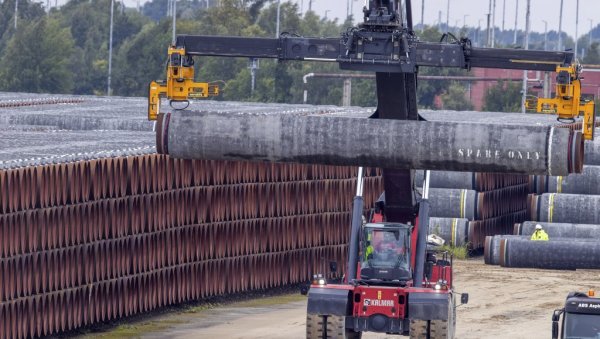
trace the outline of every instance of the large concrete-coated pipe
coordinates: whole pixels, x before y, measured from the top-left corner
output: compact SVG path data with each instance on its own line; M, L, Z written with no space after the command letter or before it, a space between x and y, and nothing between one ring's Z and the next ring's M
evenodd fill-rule
M548 193L540 196L533 196L530 202L530 216L532 221L537 221L567 223L590 224L600 224L600 196L596 195L586 195L564 194Z
M462 218L437 218L431 217L429 223L429 234L434 234L444 239L446 244L452 246L464 246L468 244L468 233L469 223L468 219Z
M600 166L600 137L598 137L600 134L600 129L596 129L596 138L592 141L585 141L584 154L584 163L588 165L593 165Z
M500 241L507 238L517 238L528 239L528 237L516 235L495 235L493 236L486 236L484 246L484 263L491 265L499 265L499 261Z
M477 219L478 203L478 193L472 190L450 189L439 189L430 189L430 203L431 207L430 212L430 217L447 218L465 218L469 220L473 220Z
M431 174L430 179L430 187L435 188L458 189L476 189L476 175L472 172L462 172L440 171L430 171ZM416 171L415 176L415 183L417 187L422 186L424 176L423 171Z
M538 223L542 225L545 231L548 235L550 239L557 238L573 238L596 239L600 239L600 225L588 224L555 223L526 221L526 222L514 224L514 235L530 235L534 233L535 227Z
M561 240L539 241L533 241L525 239L509 238L501 240L499 261L501 266L506 267L538 268L545 269L600 269L600 241L582 241L582 239L574 239L562 238Z
M600 166L583 166L583 173L579 174L573 174L566 176L552 176L546 178L546 192L551 193L589 194L592 195L600 195Z
M414 168L437 170L498 172L556 175L566 175L573 172L580 172L583 161L583 145L581 133L549 126L496 125L483 124L419 121L403 121L336 116L324 114L302 115L291 113L243 113L181 111L173 113L160 114L157 126L157 151L179 158L225 160L241 160L307 163L333 165L354 165L400 169Z

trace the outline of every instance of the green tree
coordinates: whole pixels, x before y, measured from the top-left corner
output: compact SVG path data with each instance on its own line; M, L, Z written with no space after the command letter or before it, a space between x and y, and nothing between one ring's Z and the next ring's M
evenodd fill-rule
M594 65L600 64L600 44L597 42L593 42L590 47L586 50L586 54L583 60L584 65L585 64L596 64Z
M518 112L521 108L521 85L518 83L501 81L489 88L485 95L483 109L484 111L499 112Z
M441 96L443 103L443 109L450 110L462 110L460 111L469 110L473 110L473 105L467 97L467 93L465 87L461 84L457 82L452 82L445 92Z
M73 39L68 29L62 28L57 20L45 17L44 17L19 30L9 42L4 55L0 61L0 89L4 90L30 92L69 93L73 88L73 75L70 60L73 54Z
M0 5L0 56L9 40L15 32L14 26L15 12L15 0L4 0ZM25 25L38 19L44 16L45 13L41 3L37 3L27 0L20 0L18 3L18 17L17 22L18 26Z

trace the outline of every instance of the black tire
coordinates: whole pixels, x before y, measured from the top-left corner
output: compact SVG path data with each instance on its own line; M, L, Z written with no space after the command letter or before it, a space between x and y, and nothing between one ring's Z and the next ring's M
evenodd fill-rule
M456 311L454 298L452 294L449 301L448 320L432 320L430 326L430 339L453 339L455 334L456 322Z
M410 327L409 338L412 339L429 339L430 326L429 321L425 320L411 320L410 323Z
M326 320L324 316L312 314L307 314L306 325L306 339L326 339Z
M360 339L362 336L362 332L356 332L352 330L345 327L345 317L341 316L331 316L327 316L326 329L327 339Z

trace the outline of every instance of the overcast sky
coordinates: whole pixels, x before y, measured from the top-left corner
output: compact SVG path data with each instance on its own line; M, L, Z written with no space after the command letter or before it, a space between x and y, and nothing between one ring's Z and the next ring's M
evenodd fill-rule
M447 5L450 1L450 11L449 22L451 26L462 25L466 15L466 26L477 27L480 21L483 28L487 25L486 15L489 11L489 0L423 0L425 5L425 15L424 19L426 24L435 24L441 11L442 22L446 22ZM558 30L559 24L559 10L561 0L531 0L531 31L544 32L544 20L548 21L548 30ZM341 20L345 19L348 4L353 1L353 9L355 20L362 21L362 7L366 1L362 0L312 0L313 10L323 17L328 10L327 16L331 18L337 17ZM495 19L496 27L502 28L503 12L505 12L505 29L514 29L515 19L515 13L518 4L518 28L525 30L526 0L496 0L496 14ZM590 28L590 19L594 19L593 25L596 26L600 21L600 0L580 0L579 23L579 36L587 33ZM574 38L576 29L576 0L564 0L563 30ZM413 19L415 24L420 23L422 0L412 0L413 6ZM288 0L299 4L305 12L308 8L309 0ZM128 7L136 7L138 0L123 0ZM59 4L67 1L58 0ZM503 10L504 3L507 8ZM142 4L147 1L141 0Z
M438 19L441 10L442 22L446 22L448 1L450 1L450 16L449 20L450 26L463 25L464 15L469 15L465 18L467 26L478 27L480 19L482 27L486 26L486 15L489 11L489 0L425 0L425 15L424 19L426 24L434 24ZM531 0L531 25L532 31L544 32L544 20L548 21L548 30L554 30L558 31L559 21L560 0ZM526 0L496 0L496 27L502 28L504 2L506 3L505 20L505 29L514 29L515 13L518 1L518 28L525 30ZM600 17L600 0L579 0L580 4L579 17L579 36L587 33L590 28L590 19L594 19L594 27L598 24ZM313 10L323 16L328 9L328 17L345 18L349 0L313 0ZM576 24L576 0L564 0L563 31L574 37ZM420 23L422 10L421 11L422 0L412 0L413 8L413 20L415 24ZM353 12L356 20L362 20L362 9L365 0L354 0ZM308 0L292 0L300 5L303 1L304 10L308 9Z

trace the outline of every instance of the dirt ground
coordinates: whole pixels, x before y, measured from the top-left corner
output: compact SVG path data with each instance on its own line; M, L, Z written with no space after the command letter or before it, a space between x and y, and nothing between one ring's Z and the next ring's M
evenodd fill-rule
M600 271L558 271L527 269L510 269L493 266L484 265L481 258L459 261L455 261L455 289L459 292L468 292L470 296L469 304L461 306L457 309L457 330L456 337L461 339L478 338L507 338L516 339L551 338L551 316L553 309L561 307L568 291L586 291L591 288L600 289ZM303 338L305 334L305 319L306 297L296 294L233 303L221 307L192 309L150 317L103 331L83 336L87 338L96 337L187 338ZM388 338L393 336L374 334L365 334L362 338Z

